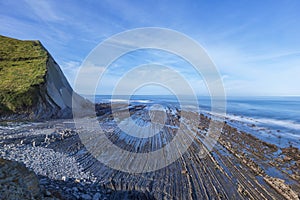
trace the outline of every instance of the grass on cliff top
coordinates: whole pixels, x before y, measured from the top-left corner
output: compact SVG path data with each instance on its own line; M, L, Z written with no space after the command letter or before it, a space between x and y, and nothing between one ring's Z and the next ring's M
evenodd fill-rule
M0 113L13 112L18 112L26 110L33 105L36 100L39 85L43 83L46 70L46 65L48 54L39 41L24 41L1 36L0 37Z

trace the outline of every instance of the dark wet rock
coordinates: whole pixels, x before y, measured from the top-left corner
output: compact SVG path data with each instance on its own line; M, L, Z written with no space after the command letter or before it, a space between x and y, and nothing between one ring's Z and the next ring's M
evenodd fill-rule
M101 198L101 194L98 192L94 194L96 195L93 196L93 200L99 200Z
M93 198L88 194L82 194L81 197L83 200L91 200Z
M35 173L26 168L24 164L19 163L15 161L11 161L0 158L0 199L41 199L43 195L42 194L38 179Z

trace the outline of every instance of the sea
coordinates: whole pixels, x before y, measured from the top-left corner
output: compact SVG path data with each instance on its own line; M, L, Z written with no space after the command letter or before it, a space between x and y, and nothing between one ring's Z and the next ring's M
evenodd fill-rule
M280 97L227 97L225 102L226 104L226 111L225 116L222 117L227 123L241 131L244 131L253 135L267 142L275 144L282 147L294 146L300 148L300 96L282 96ZM146 104L150 106L153 104L157 104L170 107L179 107L181 105L176 96L170 95L148 95L116 96L113 97L109 95L95 95L93 100L97 103L109 103L128 102L128 98L130 104ZM212 99L207 96L198 96L197 99L200 112L214 117L211 106ZM186 104L191 100L186 97Z

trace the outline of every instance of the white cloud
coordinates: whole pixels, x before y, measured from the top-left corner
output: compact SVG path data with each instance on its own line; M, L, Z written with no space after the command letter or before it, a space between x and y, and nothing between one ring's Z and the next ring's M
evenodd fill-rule
M127 29L148 26L158 26L177 29L192 37L205 46L208 53L219 69L228 94L256 95L270 94L274 95L279 94L299 94L299 69L300 63L299 56L300 52L299 45L299 20L296 20L299 12L293 8L287 13L274 16L269 14L275 10L266 10L254 16L246 10L235 11L227 15L228 7L220 8L219 16L206 10L202 3L197 7L182 3L158 3L152 10L151 3L137 2L133 4L127 1L121 2L106 1L96 2L42 1L25 0L23 1L1 1L0 25L1 34L22 39L40 39L46 47L61 65L72 86L81 62L92 48L97 43L104 40L111 35ZM196 89L202 91L198 85L205 85L197 74L182 62L162 54L158 52L143 62L148 63L154 62L162 65L172 66L194 85L197 85ZM127 61L133 63L136 58L131 58L125 62L121 62L103 78L103 89L107 92L111 91L111 86L129 69ZM135 36L138 40L153 39L160 36L153 34L148 34L149 39L139 35ZM134 44L123 42L124 44L112 44L125 49ZM266 16L273 16L268 19L270 23L265 23ZM88 69L97 75L97 69ZM172 41L168 37L165 42ZM187 46L182 42L181 47ZM284 13L284 8L279 11ZM223 20L218 20L221 15ZM87 77L86 82L90 81Z
M53 6L49 1L45 1L41 0L42 1L29 0L25 0L25 1L33 10L36 15L41 19L45 21L51 21L49 22L58 21L62 21L65 19L59 15L58 14Z
M63 71L65 75L72 87L74 87L74 83L79 69L81 64L80 62L76 61L70 61L66 62L62 62L61 66L60 64L62 71Z
M105 67L101 66L98 66L92 63L88 62L87 61L84 65L80 67L77 71L76 77L74 81L74 90L79 93L82 94L94 94L96 90L98 83L98 81L105 70Z

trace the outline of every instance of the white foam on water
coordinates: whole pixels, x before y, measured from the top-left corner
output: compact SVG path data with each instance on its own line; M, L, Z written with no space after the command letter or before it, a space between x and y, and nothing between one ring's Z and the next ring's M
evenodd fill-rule
M154 101L148 100L130 100L130 102L137 103L151 103Z
M281 120L266 118L254 118L255 121L260 123L271 124L281 126L287 128L293 129L296 130L300 130L300 124L295 122L291 120Z
M253 118L242 116L226 114L226 119L231 120L247 123L252 124L264 124L281 126L282 127L296 130L300 130L300 124L294 121L290 120L282 120L267 118ZM215 113L208 113L216 117L223 117L216 113Z

